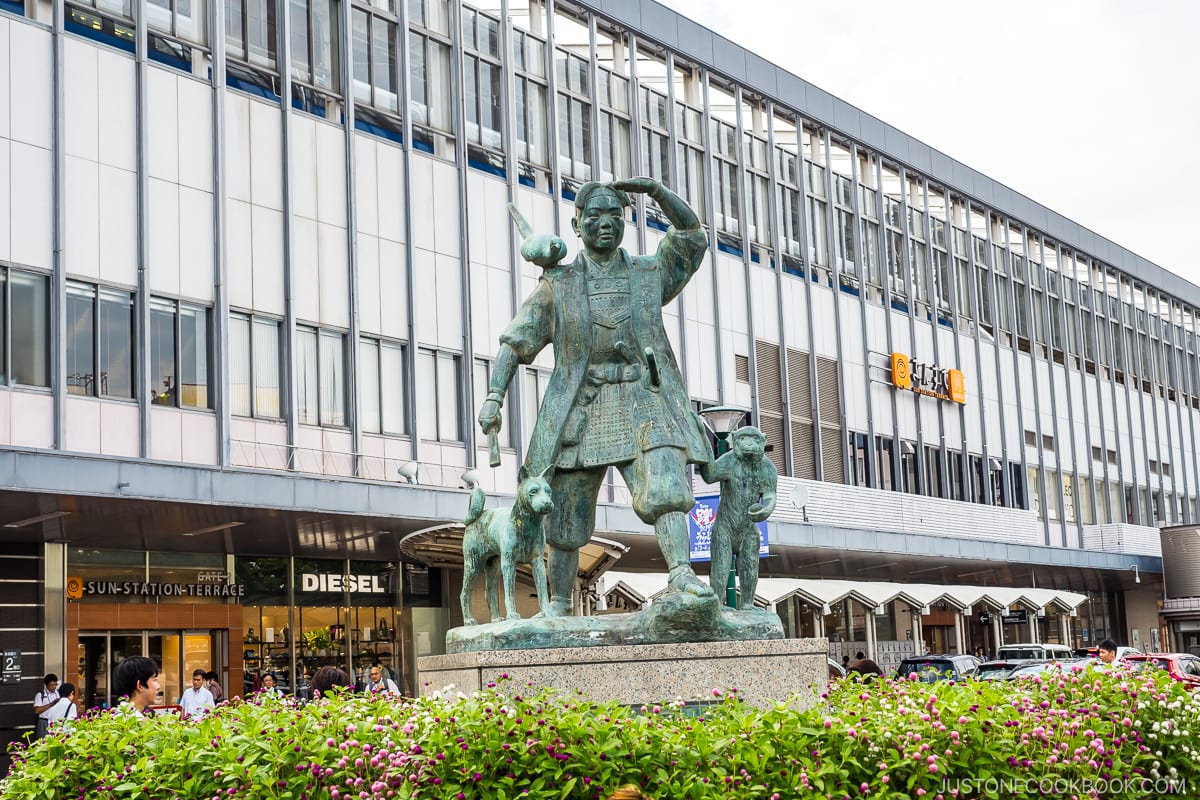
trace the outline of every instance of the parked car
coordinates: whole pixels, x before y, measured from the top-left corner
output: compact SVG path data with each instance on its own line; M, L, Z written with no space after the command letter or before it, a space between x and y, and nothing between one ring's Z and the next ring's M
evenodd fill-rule
M1012 670L1005 679L1012 680L1067 671L1077 668L1081 669L1087 664L1086 660L1068 659L1027 663Z
M1038 660L1012 659L987 661L980 664L973 676L976 680L985 681L1007 679L1014 670L1032 664L1046 663Z
M1075 656L1081 658L1095 659L1099 658L1099 647L1091 647L1074 649ZM1129 656L1137 655L1141 655L1141 652L1135 648L1126 646L1118 646L1116 653L1116 660L1122 660Z
M838 678L846 678L847 672L843 666L833 659L827 657L828 673L829 680L832 681Z
M1046 661L1072 659L1077 657L1070 647L1063 645L1040 643L1017 643L999 646L997 653L997 660L1035 660Z
M923 682L950 681L962 681L974 674L980 663L979 659L971 655L946 654L942 655L931 655L907 658L901 662L896 674L897 678L906 679L910 674L916 673Z
M1148 668L1156 667L1164 670L1174 679L1181 682L1189 689L1195 689L1200 688L1200 658L1194 655L1181 653L1155 653L1129 656L1126 660L1132 670L1138 672Z

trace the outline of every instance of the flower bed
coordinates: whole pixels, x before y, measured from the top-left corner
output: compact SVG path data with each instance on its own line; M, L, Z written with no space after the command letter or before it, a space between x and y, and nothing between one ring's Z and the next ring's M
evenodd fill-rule
M714 692L711 705L699 707L680 701L638 709L593 704L571 695L501 686L468 697L452 692L416 701L348 695L296 707L281 701L232 702L199 722L97 713L27 749L16 747L11 774L0 784L3 798L304 798L601 798L631 782L657 800L688 798L793 798L1106 797L1200 796L1200 693L1191 696L1164 675L1087 672L1011 684L967 682L959 685L911 681L843 682L816 709L800 712L783 706L761 711L736 701L736 692Z

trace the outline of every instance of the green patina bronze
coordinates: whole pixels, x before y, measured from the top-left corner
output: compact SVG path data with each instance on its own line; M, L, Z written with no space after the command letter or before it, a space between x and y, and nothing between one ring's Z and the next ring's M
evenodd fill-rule
M458 630L447 636L450 651L554 645L583 638L590 643L671 642L780 637L783 631L777 616L763 612L723 612L715 593L691 568L686 515L694 505L687 465L713 470L713 455L705 432L692 407L663 324L662 307L678 295L702 264L709 242L695 214L681 198L654 179L634 178L609 184L587 183L578 190L572 226L584 245L574 261L561 262L567 248L559 237L534 234L518 213L523 258L544 268L540 281L502 335L487 395L478 416L482 431L494 439L501 426L501 405L518 366L531 363L546 346L553 346L555 364L519 478L546 474L554 504L545 521L550 602L537 619L504 623L501 633ZM641 520L652 526L669 572L670 601L640 624L636 614L581 624L554 621L569 616L580 548L592 537L598 492L609 466L619 470L633 496L633 508ZM652 197L672 225L654 255L632 256L621 247L630 192ZM769 494L761 490L743 512L760 516Z

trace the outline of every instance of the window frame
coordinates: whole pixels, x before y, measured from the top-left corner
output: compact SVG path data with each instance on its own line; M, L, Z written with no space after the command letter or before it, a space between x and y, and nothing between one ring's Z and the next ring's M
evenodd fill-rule
M155 311L154 307L157 303L161 309L169 306L172 310L173 334L173 387L168 386L168 391L160 393L155 385L146 383L151 405L198 411L213 411L214 366L213 361L213 307L191 301L151 295L149 299L151 319ZM205 381L204 385L205 405L184 404L182 395L183 351L183 308L204 313L204 336ZM151 362L154 362L153 321L147 333L147 347L150 351ZM155 397L174 395L171 402L156 402Z
M289 394L286 390L285 356L283 344L284 319L248 311L230 310L230 322L235 319L244 320L247 324L248 330L246 359L249 371L249 381L248 385L250 410L248 416L231 411L231 415L244 419L259 419L271 421L281 421L287 419L287 398ZM256 333L260 324L271 324L275 327L277 373L276 377L277 407L279 412L276 416L263 412L260 408L259 398L261 367L257 356Z
M90 289L91 322L90 329L90 351L92 371L90 375L63 375L65 391L68 395L94 397L123 401L136 402L136 388L138 384L137 365L134 355L139 328L136 312L136 293L131 290L69 279L65 284L69 301L72 289ZM112 295L121 294L124 302L128 302L129 330L128 370L130 378L128 386L128 394L116 394L101 390L107 384L105 379L107 362L103 334L105 293ZM71 392L73 378L83 378L88 381L83 392ZM72 342L69 334L63 348L69 351ZM69 316L66 322L72 322Z

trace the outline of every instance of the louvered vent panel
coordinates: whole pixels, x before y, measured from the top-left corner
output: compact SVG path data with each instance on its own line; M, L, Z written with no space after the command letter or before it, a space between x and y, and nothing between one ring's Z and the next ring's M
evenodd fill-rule
M767 455L781 475L785 473L785 455L783 429L783 422L781 416L765 414L760 414L759 421L759 426L765 437L766 443L770 448Z
M788 347L787 351L787 366L790 414L794 420L811 420L811 386L808 354Z
M838 363L834 360L817 356L818 403L818 410L822 423L840 424L840 387Z
M748 355L735 354L734 359L735 381L748 384L750 383L750 364Z
M816 480L815 452L812 423L807 421L793 421L791 425L794 477L812 480Z
M779 360L779 349L777 345L762 341L755 341L755 347L758 400L760 412L782 414L783 409L782 394L782 385Z
M847 445L840 428L823 425L821 431L821 449L823 477L826 482L839 483L844 482L843 462Z

